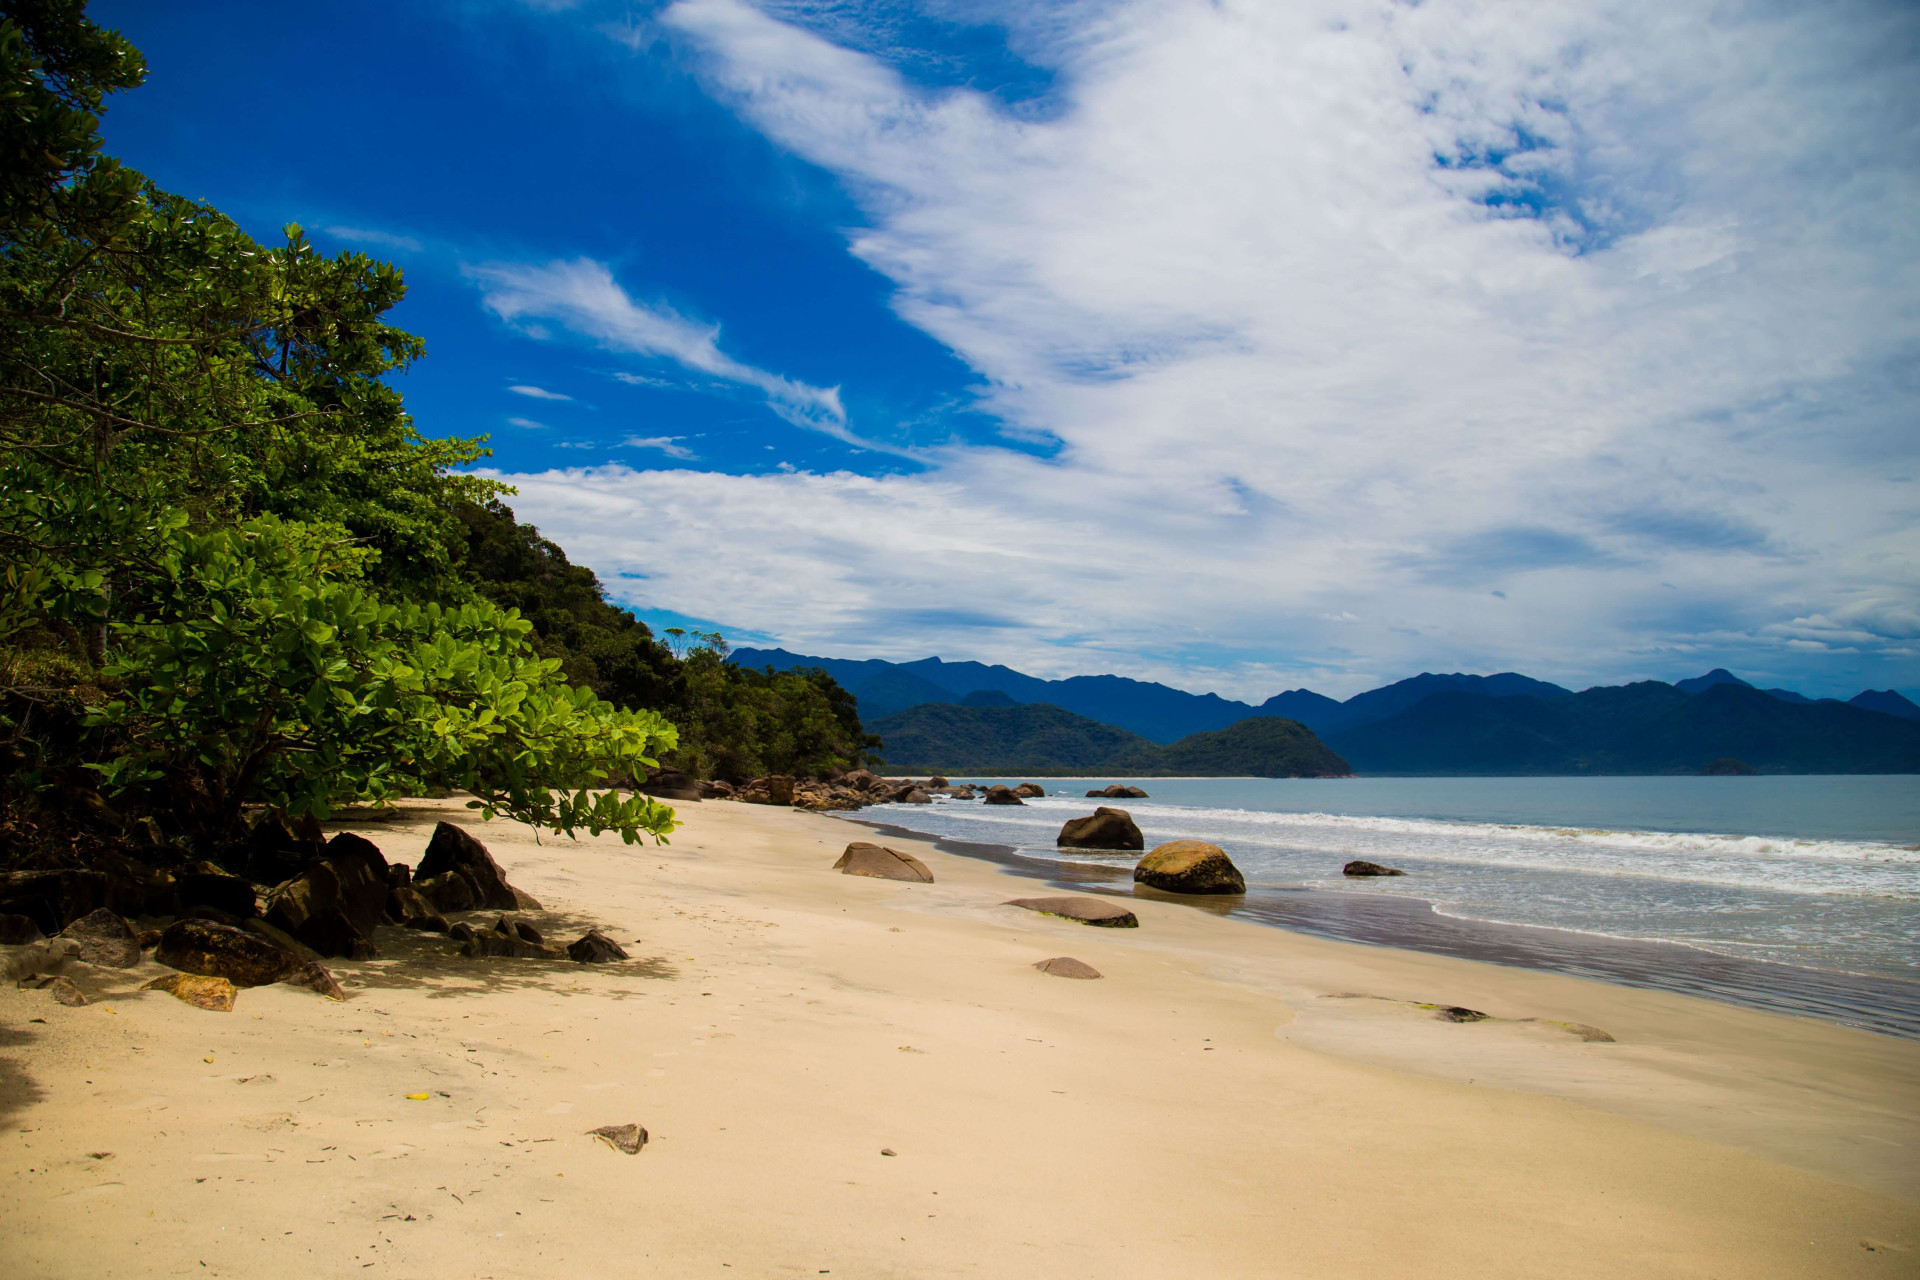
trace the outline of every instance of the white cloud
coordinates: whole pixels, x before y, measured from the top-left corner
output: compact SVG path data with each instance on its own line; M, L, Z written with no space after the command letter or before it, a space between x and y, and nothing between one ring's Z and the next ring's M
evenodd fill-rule
M418 253L424 251L423 243L413 237L375 229L346 226L328 226L321 228L325 233L337 239L351 243L372 245L380 248Z
M509 425L525 429L546 430L548 425L538 421L523 417L511 417L507 419Z
M735 360L719 349L719 327L691 320L666 307L638 303L621 288L605 265L588 259L539 265L497 264L469 268L469 273L483 285L486 305L507 322L553 321L612 350L668 360L721 380L758 389L776 413L791 423L851 441L838 389L813 387Z
M530 398L548 401L570 401L574 398L568 395L551 391L537 386L520 384L510 386L506 388L512 393Z
M1794 672L1868 672L1875 653L1905 664L1916 598L1910 369L1920 348L1920 138L1913 10L1864 4L1815 9L1642 0L1568 3L1133 0L1068 24L1031 7L994 11L1062 83L1053 111L1010 113L979 93L915 89L886 65L735 0L681 0L662 16L721 98L777 143L840 176L867 211L849 249L895 283L898 313L957 351L981 376L983 409L1061 445L1056 457L949 449L920 477L737 476L597 470L516 477L522 510L604 574L645 570L646 603L757 629L814 651L911 657L938 650L1056 673L1115 669L1258 695L1286 682L1346 692L1423 668L1520 669L1572 681L1688 671L1707 657ZM717 373L713 330L633 304L598 264L573 262L488 277L502 315L553 318L609 344ZM1793 655L1830 639L1858 652L1843 668Z
M676 436L644 437L631 436L622 441L624 447L646 450L657 450L673 458L684 460L694 460L697 455L690 449L678 443L683 437Z

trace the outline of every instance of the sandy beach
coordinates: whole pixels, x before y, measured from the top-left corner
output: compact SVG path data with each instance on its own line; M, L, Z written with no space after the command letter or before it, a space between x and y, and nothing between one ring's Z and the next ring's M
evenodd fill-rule
M278 1275L435 1277L658 1276L1892 1277L1920 1274L1920 1044L1833 1025L1545 973L1293 935L1165 899L1134 899L1138 930L1096 929L1001 904L1042 890L991 865L890 836L933 870L933 885L842 876L829 868L860 827L800 810L690 803L669 847L546 838L443 802L413 802L397 820L345 825L412 863L440 818L466 823L545 909L528 915L551 940L599 926L635 957L617 965L459 957L446 939L383 928L379 961L329 963L350 997L337 1003L288 985L242 990L232 1013L205 1012L140 986L162 969L72 971L92 1005L64 1008L40 990L0 990L0 1135L5 1277ZM584 1134L631 1121L652 1139L631 1157ZM1076 956L1105 977L1070 981L1032 967L1052 956ZM1422 1005L1469 1006L1489 1021L1449 1023Z

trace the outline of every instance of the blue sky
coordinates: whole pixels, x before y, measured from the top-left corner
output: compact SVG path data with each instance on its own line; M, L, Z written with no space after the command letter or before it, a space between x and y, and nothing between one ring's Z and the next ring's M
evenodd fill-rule
M520 487L516 505L643 615L834 656L981 658L1048 675L1112 671L1250 698L1301 684L1340 696L1424 669L1517 670L1571 684L1688 676L1714 665L1818 695L1920 685L1916 374L1920 367L1920 23L1910 5L1843 3L1812 15L1764 3L1370 4L1072 0L1055 4L682 1L667 5L470 2L276 8L176 1L93 5L148 53L151 81L108 111L108 147L173 190L209 200L261 236L298 220L321 242L398 261L411 286L397 320L427 338L429 356L400 383L423 430L492 436L492 469Z

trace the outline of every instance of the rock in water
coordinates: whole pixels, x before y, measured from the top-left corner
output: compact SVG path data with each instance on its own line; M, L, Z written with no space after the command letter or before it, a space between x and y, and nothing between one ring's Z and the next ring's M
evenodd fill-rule
M1134 872L1135 881L1166 892L1197 895L1242 894L1246 891L1244 878L1222 849L1210 843L1191 840L1178 840L1159 845L1139 861Z
M1044 787L1038 784L1030 783L1022 783L1013 788L1015 795L1028 798L1041 797L1045 795Z
M1353 860L1343 866L1343 875L1350 877L1404 876L1404 871L1363 860Z
M1138 787L1115 783L1103 788L1090 790L1085 793L1087 798L1148 798L1148 793Z
M585 964L610 962L629 959L628 953L616 943L598 930L590 930L578 940L568 945L567 954L574 961Z
M1104 806L1096 809L1095 814L1089 817L1070 819L1064 824L1056 840L1057 846L1071 848L1139 850L1144 848L1144 838L1128 811Z
M853 842L848 845L838 861L833 866L844 874L932 884L933 878L929 869L918 859L912 855L867 842Z
M1033 967L1053 976L1075 979L1098 979L1104 977L1097 969L1075 958L1063 956L1037 962Z
M1138 918L1133 912L1110 900L1081 896L1053 896L1011 900L1006 904L1020 907L1040 913L1065 918L1097 927L1130 928L1138 927Z
M638 1154L648 1140L648 1132L636 1123L617 1126L604 1126L588 1132L588 1136L595 1137L617 1150L630 1155Z
M983 802L990 805L1023 805L1024 801L1010 789L1003 785L996 785L989 788L986 792Z
M78 958L88 963L113 968L132 968L140 962L140 950L135 931L119 916L103 907L71 923L60 934L79 943Z
M176 973L157 978L144 985L143 990L162 990L195 1007L212 1011L230 1012L233 1008L236 995L235 985L223 977Z
M416 878L432 877L448 872L458 872L473 888L477 909L517 911L519 904L512 887L484 844L461 827L441 821L436 827L426 851L416 869ZM459 909L446 906L435 899L435 905L444 910Z

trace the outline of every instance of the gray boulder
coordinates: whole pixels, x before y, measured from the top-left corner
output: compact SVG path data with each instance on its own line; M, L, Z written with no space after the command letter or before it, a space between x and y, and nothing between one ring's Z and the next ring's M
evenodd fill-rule
M1069 819L1063 826L1056 840L1057 846L1069 848L1139 850L1144 848L1144 837L1127 810L1102 806L1089 817Z
M140 949L135 931L117 914L102 908L71 923L59 935L73 940L79 945L78 958L87 963L112 968L132 968L140 962Z

